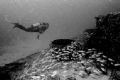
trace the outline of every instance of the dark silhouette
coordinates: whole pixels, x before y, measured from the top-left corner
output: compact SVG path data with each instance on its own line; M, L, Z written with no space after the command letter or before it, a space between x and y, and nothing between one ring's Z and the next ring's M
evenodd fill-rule
M22 62L16 61L14 62L13 62L9 64L5 64L5 66L0 66L0 79L5 80L15 80L14 77L15 79L17 75L18 76L16 73L20 71L24 68L25 62L26 61ZM13 74L15 74L15 78L13 75Z
M108 70L108 67L110 71L111 69L110 79L108 80L120 80L120 73L119 75L120 71L120 12L116 13L110 13L106 15L101 15L97 17L95 17L96 21L96 28L95 26L94 30L88 29L90 30L86 30L86 33L87 31L89 35L90 33L90 37L85 45L85 48L94 48L98 50L96 51L100 51L103 52L105 56L114 60L114 64L117 63L117 65L108 65L107 68ZM108 61L107 65L108 63L109 63Z
M53 41L52 41L50 45L53 49L53 47L62 48L66 46L69 45L73 42L75 41L71 39L57 39Z
M88 33L91 34L92 32L92 34L88 41L86 45L88 48L93 48L93 47L97 49L98 50L103 51L106 55L112 57L110 58L119 59L115 61L119 61L120 56L119 52L120 54L120 26L119 28L120 24L120 13L116 14L115 13L111 13L106 15L101 15L97 17L95 17L96 21L96 25L95 29L89 31Z
M43 33L48 29L49 25L48 23L42 22L44 23L39 23L33 24L29 27L26 27L18 23L11 23L14 24L13 30L15 28L18 28L27 32L36 32L40 34L42 34ZM39 39L39 35L40 36L39 34L37 37L37 39Z

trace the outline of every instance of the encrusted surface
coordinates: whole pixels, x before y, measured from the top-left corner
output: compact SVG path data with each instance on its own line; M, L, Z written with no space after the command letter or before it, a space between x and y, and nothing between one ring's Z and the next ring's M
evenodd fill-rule
M102 76L107 75L107 73L106 66L108 70L108 66L114 66L116 64L114 60L111 59L104 55L103 54L102 52L98 52L94 49L82 50L77 50L75 46L77 46L76 42L73 43L63 48L60 51L62 50L63 52L56 51L55 48L51 48L47 50L43 50L41 53L37 53L39 54L34 60L30 62L30 64L25 63L26 66L23 69L23 70L16 73L12 73L15 80L41 80L45 78L46 79L51 76L55 76L57 75L61 78L65 79L69 76L71 75L72 77L74 74L74 77L79 78L83 78L85 79L91 76L94 78L98 78ZM63 55L65 58L65 59L62 57L59 55ZM54 53L57 53L57 55L54 55ZM65 57L68 56L68 58ZM60 59L61 58L63 59Z

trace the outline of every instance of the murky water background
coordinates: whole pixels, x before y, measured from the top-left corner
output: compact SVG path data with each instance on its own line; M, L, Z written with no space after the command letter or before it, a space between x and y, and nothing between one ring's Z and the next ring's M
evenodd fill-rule
M60 38L70 38L76 36L81 33L81 32L87 28L93 27L95 26L95 22L94 17L99 15L100 14L105 14L114 11L119 11L120 3L120 1L118 0L0 0L0 63L7 63L22 57L24 57L28 55L37 51L37 50L41 50L46 48L50 45L48 45L52 40ZM51 25L50 26L48 30L43 34L40 36L40 40L36 39L37 34L35 33L28 33L23 31L19 29L12 29L13 25L8 22L18 22L23 25L27 27L34 23L39 22L39 21L42 22L42 21L47 22Z

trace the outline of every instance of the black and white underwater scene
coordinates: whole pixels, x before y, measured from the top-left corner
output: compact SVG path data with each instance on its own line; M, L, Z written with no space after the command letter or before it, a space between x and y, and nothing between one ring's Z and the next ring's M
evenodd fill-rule
M0 80L120 80L120 0L0 0Z

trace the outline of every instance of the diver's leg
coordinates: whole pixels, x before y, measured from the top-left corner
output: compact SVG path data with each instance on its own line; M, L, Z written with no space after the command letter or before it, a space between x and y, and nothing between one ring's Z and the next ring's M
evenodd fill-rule
M38 33L37 38L38 40L40 36L40 35Z

